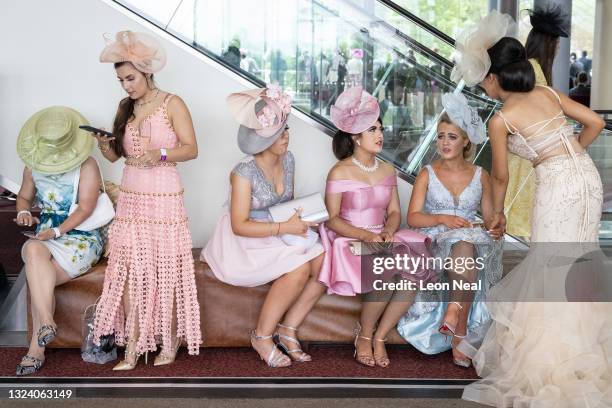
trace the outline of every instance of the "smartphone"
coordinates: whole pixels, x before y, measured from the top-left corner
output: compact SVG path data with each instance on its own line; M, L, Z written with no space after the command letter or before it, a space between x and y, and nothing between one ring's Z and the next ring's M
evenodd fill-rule
M485 228L484 222L480 221L475 221L477 222L472 222L472 228Z
M100 134L106 137L111 137L114 135L110 132L106 131L90 126L86 125L80 125L79 128L89 132Z
M21 231L22 234L29 238L33 239L37 239L36 234L34 231Z

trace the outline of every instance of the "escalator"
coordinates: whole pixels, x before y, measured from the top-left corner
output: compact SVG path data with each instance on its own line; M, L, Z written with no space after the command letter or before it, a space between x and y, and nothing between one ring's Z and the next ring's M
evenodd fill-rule
M401 178L411 183L420 169L436 158L435 139L435 124L442 109L440 96L446 92L462 92L478 110L485 123L500 106L499 102L489 99L479 87L467 88L450 80L454 47L454 39L402 7L408 1L370 0L265 0L254 2L239 0L177 0L161 2L151 2L144 0L113 0L118 4L152 23L176 38L256 85L277 82L294 98L294 107L314 120L327 134L334 134L328 111L337 97L346 87L361 85L379 99L385 135L384 149L380 157L396 166ZM602 175L605 191L612 191L612 132L606 130L589 150ZM491 156L488 142L477 149L476 163L490 170ZM602 239L612 239L612 217L603 216ZM612 201L605 206L612 212Z

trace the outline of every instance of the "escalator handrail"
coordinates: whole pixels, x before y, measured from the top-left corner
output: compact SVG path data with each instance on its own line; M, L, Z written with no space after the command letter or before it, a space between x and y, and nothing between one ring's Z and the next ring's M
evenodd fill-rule
M454 47L455 45L455 40L451 37L445 33L441 31L432 25L397 4L393 1L387 0L376 0L381 3L382 3L407 19L410 20L435 36Z

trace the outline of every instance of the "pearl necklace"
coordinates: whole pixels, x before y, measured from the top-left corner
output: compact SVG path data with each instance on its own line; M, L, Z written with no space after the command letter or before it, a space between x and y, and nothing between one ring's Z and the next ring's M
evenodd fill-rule
M379 162L377 158L375 156L374 160L374 164L371 166L366 166L366 165L362 163L354 157L350 158L354 164L361 169L366 172L371 173L377 170L379 166Z

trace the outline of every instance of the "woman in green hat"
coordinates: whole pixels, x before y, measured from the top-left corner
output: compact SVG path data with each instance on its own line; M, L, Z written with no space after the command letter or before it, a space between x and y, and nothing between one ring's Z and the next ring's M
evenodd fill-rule
M16 202L17 215L15 221L19 226L30 227L36 225L35 236L25 243L22 250L31 302L33 334L28 352L17 367L16 375L20 376L32 374L40 370L45 362L45 346L55 339L58 329L54 321L54 288L86 272L98 261L104 245L98 230L82 231L75 228L92 215L96 206L101 182L101 174L95 159L90 157L94 139L89 134L77 127L88 123L84 117L70 108L57 106L45 109L33 115L24 125L17 139L17 152L25 164L22 183ZM37 203L41 210L40 217L34 217L29 210ZM75 201L79 203L75 210L69 214L70 207Z

